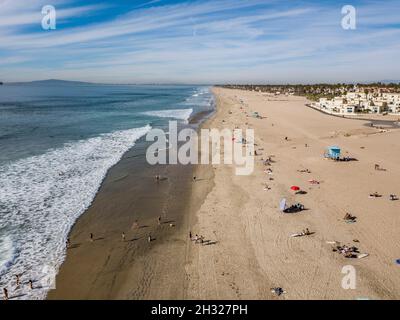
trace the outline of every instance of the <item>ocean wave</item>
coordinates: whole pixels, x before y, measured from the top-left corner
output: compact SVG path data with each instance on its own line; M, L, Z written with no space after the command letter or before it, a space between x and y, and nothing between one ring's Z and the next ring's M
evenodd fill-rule
M28 158L0 167L0 208L1 252L2 274L0 280L0 288L8 287L10 296L17 296L21 299L45 299L49 287L44 286L29 290L25 286L15 289L15 274L23 274L23 281L30 279L38 281L43 277L43 268L50 266L57 271L65 257L65 244L70 230L75 221L91 204L108 170L120 160L124 153L134 146L136 141L147 133L152 127L145 127L119 131L67 144L62 148L51 150L41 155Z
M186 121L188 121L193 111L192 107L191 109L184 109L164 110L151 111L143 112L142 114L153 117L168 118L181 120Z
M6 272L12 264L14 261L16 257L16 249L13 245L13 243L10 235L6 235L4 236L0 236L0 276Z
M181 105L189 107L193 106L197 108L199 107L202 108L207 107L211 105L213 100L213 96L210 87L205 87L207 88L198 88L194 93L194 94L186 98L184 102Z

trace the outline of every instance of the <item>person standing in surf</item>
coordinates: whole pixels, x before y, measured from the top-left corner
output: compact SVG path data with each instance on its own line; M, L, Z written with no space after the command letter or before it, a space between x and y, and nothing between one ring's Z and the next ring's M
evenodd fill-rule
M3 299L5 300L9 300L8 292L7 288L3 288L3 295L4 295Z

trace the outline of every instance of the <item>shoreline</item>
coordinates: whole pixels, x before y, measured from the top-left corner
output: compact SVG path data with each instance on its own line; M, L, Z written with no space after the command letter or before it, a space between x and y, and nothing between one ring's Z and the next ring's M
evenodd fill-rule
M178 299L185 296L185 279L184 264L187 253L187 241L189 230L189 223L192 215L187 213L194 206L191 201L192 177L194 171L198 174L197 166L169 165L150 166L146 162L144 156L146 144L138 141L137 145L126 153L121 160L109 171L89 209L78 218L70 232L71 246L56 278L56 289L48 292L47 300L92 299ZM213 115L214 110L197 114L191 119L189 125L194 126L199 130ZM155 174L168 178L157 183L154 179ZM135 220L139 220L140 229L131 229ZM89 240L89 235L92 231L96 240L92 244ZM122 242L121 235L124 231L127 240ZM140 192L130 200L131 192ZM147 240L149 233L153 239L150 244ZM161 225L157 223L158 216L162 216ZM135 186L137 181L144 185Z
M54 299L84 298L89 299L141 299L152 300L259 299L266 300L285 299L296 300L303 299L346 300L363 298L374 299L399 299L400 277L394 262L400 249L400 239L395 226L400 223L400 218L396 213L400 202L386 199L388 194L399 192L400 170L397 165L396 154L400 154L400 149L394 142L400 138L400 130L388 130L384 132L363 126L359 120L328 117L305 106L306 99L295 96L286 101L267 101L255 93L230 89L213 88L217 110L197 128L251 128L255 130L257 156L254 171L250 176L236 176L232 165L197 165L190 168L187 178L183 178L184 166L177 168L175 174L188 183L176 194L186 191L185 206L180 207L176 228L159 230L154 243L149 245L142 238L126 248L116 239L113 248L96 248L104 257L87 258L101 267L93 271L85 264L82 272L81 261L72 259L68 269L76 272L63 275L63 283L72 287L71 280L76 281L76 289L83 285L77 279L91 279L85 283L92 289L81 295L73 294L64 288L59 288L47 298ZM346 163L331 162L323 158L324 148L334 144L341 146L344 154L354 156L358 161ZM332 241L355 246L368 255L365 259L347 259L333 250ZM343 267L352 265L357 273L357 287L353 290L342 289ZM301 202L308 210L297 214L286 215L279 211L279 201L285 197L289 203ZM188 232L204 236L209 245L195 244L189 240ZM357 223L347 225L342 219L347 211L357 216ZM291 234L298 232L308 227L313 234L307 237L291 238ZM262 160L268 157L272 157L272 175L265 174L266 168ZM290 191L290 186L299 184L307 194L297 195ZM385 196L381 199L368 199L368 194L377 191ZM282 288L286 293L279 296L270 290L276 287ZM373 170L377 162L389 172ZM250 116L256 111L264 118L258 119ZM194 184L191 180L192 174L199 178ZM310 179L318 180L319 184L309 184ZM154 227L155 221L150 218L149 227ZM93 278L90 273L97 273L99 277ZM80 239L83 235L77 231L76 236ZM126 181L126 188L133 182ZM300 172L309 168L309 173Z

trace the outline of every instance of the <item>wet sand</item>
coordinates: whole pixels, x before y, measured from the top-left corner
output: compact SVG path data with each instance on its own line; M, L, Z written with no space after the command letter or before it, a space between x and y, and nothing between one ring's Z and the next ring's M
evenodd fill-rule
M187 223L186 213L192 184L192 167L175 165L153 167L147 164L144 157L146 144L141 142L125 155L121 161L110 170L92 205L77 221L70 234L71 243L66 259L56 279L56 289L48 293L48 299L167 299L183 297L185 276L183 265L186 251ZM154 178L157 174L161 175L161 181L157 183ZM139 229L132 228L136 219L139 223ZM94 242L89 241L89 234L94 233ZM161 225L158 224L158 216L162 216ZM122 231L126 236L126 241L122 241ZM148 242L149 233L153 239L151 243Z

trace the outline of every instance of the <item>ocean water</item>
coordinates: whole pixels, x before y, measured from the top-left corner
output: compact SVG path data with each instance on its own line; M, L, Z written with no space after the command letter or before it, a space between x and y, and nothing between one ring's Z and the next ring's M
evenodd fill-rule
M0 86L0 288L7 287L10 295L16 299L43 299L50 288L48 281L49 269L57 272L65 257L65 245L68 234L74 222L90 205L109 169L152 128L167 128L169 120L177 120L184 124L195 114L213 109L213 98L209 87L182 86L49 85L10 85ZM34 280L36 289L31 291L26 284L15 287L15 274L22 274L22 281Z

